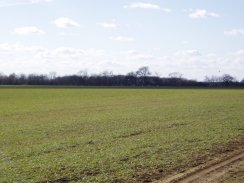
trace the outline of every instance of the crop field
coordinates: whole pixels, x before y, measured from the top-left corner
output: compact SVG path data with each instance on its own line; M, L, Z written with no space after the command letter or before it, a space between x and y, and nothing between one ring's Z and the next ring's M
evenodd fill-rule
M0 183L6 183L16 182L20 183L33 182L37 183L80 182L148 182L156 180L175 171L179 171L199 163L199 157L203 157L213 152L214 149L221 149L234 142L240 141L244 136L244 90L218 89L121 89L71 88L10 88L0 88Z

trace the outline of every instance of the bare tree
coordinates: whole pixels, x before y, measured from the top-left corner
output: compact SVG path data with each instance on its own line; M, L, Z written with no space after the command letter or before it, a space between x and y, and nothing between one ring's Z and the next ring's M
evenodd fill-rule
M143 77L152 75L151 74L151 73L149 69L149 67L145 66L140 68L136 71L136 75L139 77Z
M157 76L152 76L150 71L148 67L141 67L135 72L131 72L126 75L115 75L110 71L105 71L99 74L89 74L88 77L86 71L79 71L80 76L76 74L56 77L56 72L52 72L48 75L36 74L28 74L30 75L20 74L18 75L14 74L4 75L0 73L0 85L63 85L86 86L157 86L187 86L220 87L231 87L229 86L244 87L244 79L239 82L232 76L228 74L225 74L221 76L214 76L206 77L204 82L198 82L194 80L189 80L185 78L181 78L183 74L177 73L171 73L169 78L164 78ZM85 75L87 77L80 77Z
M205 80L204 81L208 83L216 83L221 82L221 80L219 76L214 76L214 75L210 77L209 76L205 76Z
M49 79L53 80L54 79L56 78L57 74L57 73L53 71L49 73Z
M138 75L134 72L130 72L125 75L127 76L136 77Z
M113 72L111 71L105 71L100 74L103 76L108 77L112 77L113 76Z
M231 83L236 81L236 79L232 76L228 74L224 74L221 78L221 81L225 83Z

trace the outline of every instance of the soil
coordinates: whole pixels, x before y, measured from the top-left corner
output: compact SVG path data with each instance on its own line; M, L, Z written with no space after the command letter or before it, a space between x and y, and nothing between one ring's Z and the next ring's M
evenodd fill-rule
M232 144L231 149L228 148L226 149L218 155L218 153L215 154L214 157L200 165L193 168L191 168L180 173L175 173L171 176L163 179L159 181L156 182L159 183L211 183L224 183L222 182L229 183L244 183L244 148L243 144L238 143L236 147L236 149L230 150L236 146Z

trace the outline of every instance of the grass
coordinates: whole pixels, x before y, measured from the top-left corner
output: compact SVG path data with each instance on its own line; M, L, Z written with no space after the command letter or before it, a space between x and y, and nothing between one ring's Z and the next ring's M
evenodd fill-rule
M198 155L207 153L217 146L223 145L236 140L244 136L244 90L234 90L168 89L161 90L153 89L110 89L40 88L0 88L0 182L40 182L134 182L153 180L153 175L158 172L165 174L180 166L186 165Z

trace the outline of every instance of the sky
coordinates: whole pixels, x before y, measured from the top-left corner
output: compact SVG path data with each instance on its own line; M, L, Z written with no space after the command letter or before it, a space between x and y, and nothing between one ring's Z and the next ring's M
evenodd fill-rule
M239 80L244 79L244 0L238 0L233 1L227 0L112 0L0 0L0 73L9 74L14 72L18 74L25 73L47 74L54 71L59 75L75 74L81 71L86 71L90 74L101 73L105 71L111 71L115 74L125 74L134 71L143 66L148 66L153 74L166 77L173 72L181 72L185 78L200 80L204 80L205 76L231 74Z

